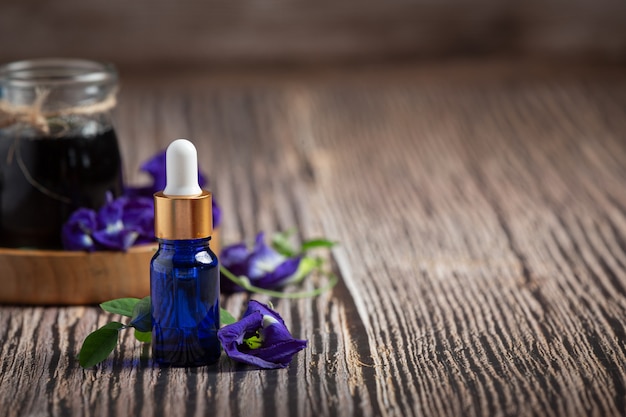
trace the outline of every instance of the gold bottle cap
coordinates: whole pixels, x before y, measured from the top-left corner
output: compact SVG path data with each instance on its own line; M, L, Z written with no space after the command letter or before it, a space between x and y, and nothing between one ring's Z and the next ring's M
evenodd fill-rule
M155 212L155 236L160 239L175 240L185 240L206 238L211 236L212 232L212 194L207 191L202 191L202 193L196 196L167 196L160 192L154 194Z

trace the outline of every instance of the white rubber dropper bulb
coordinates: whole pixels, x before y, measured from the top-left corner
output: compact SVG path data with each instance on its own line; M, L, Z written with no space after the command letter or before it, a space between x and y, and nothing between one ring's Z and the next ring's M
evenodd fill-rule
M177 139L170 144L166 151L166 186L162 193L166 196L183 196L188 197L200 195L203 192L198 183L198 173L197 152L195 147L189 140L183 139Z

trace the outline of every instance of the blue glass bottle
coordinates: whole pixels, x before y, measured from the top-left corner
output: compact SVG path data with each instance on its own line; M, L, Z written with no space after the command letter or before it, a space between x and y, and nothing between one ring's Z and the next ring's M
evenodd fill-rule
M219 310L219 270L217 258L209 247L212 231L212 194L198 186L197 153L192 143L185 139L178 139L171 143L166 152L166 188L154 195L155 235L159 242L159 249L151 260L152 350L154 363L167 366L198 366L211 364L218 360L221 348L217 335L220 323Z
M219 358L221 351L217 335L220 321L219 312L219 268L217 258L209 247L209 238L188 240L177 240L159 239L159 248L151 262L151 289L153 328L153 359L158 365L173 366L197 366L206 365L216 362Z

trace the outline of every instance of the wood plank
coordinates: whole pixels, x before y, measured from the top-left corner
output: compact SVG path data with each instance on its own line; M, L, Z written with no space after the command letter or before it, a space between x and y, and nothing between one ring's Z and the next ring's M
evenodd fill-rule
M187 369L152 368L147 350L126 334L114 356L94 370L82 370L74 358L85 335L114 317L92 308L0 307L0 406L10 415L241 415L364 416L625 415L626 409L626 195L621 188L626 175L626 77L595 72L563 78L558 71L528 78L523 72L477 71L472 77L451 70L444 78L421 71L396 73L388 70L358 78L256 82L131 83L125 86L116 116L128 177L138 182L137 163L176 137L187 136L197 141L200 161L212 178L212 190L224 209L223 243L252 237L258 231L298 227L305 238L323 234L342 242L332 253L332 262L342 281L331 293L307 300L272 300L296 336L310 341L286 370L262 371L235 365L224 357L214 367ZM237 316L243 310L246 295L223 297L223 306Z

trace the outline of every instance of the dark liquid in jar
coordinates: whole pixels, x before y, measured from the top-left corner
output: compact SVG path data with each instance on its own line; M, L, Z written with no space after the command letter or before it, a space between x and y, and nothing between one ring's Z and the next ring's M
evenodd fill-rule
M20 138L17 142L14 136L0 133L0 246L7 247L61 248L61 228L73 211L80 207L99 208L105 203L107 191L118 197L122 191L121 161L116 134L112 128L92 135L79 136ZM58 196L68 200L62 202Z

